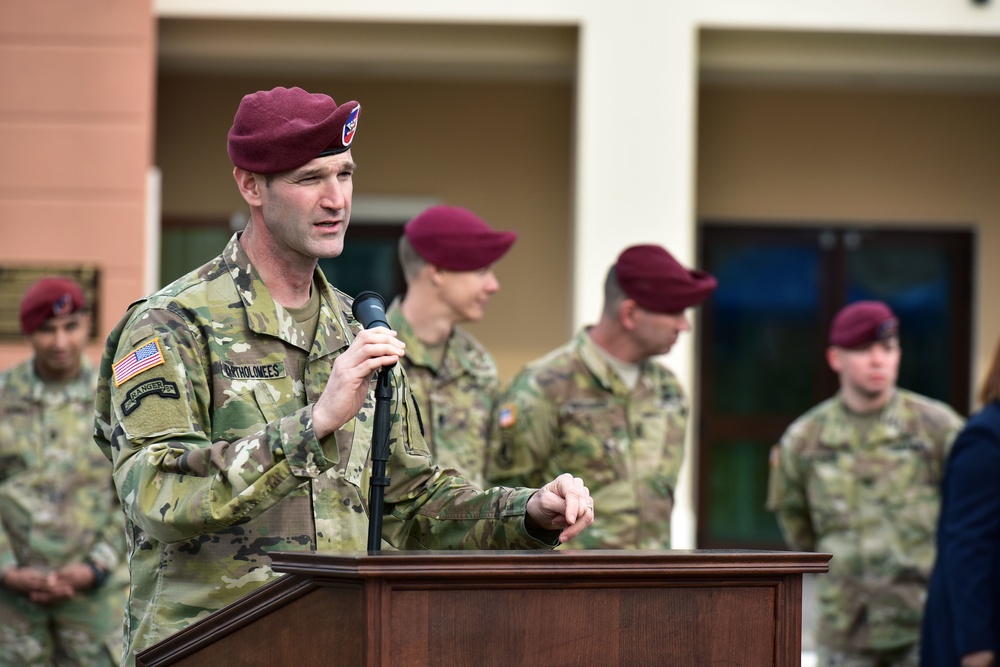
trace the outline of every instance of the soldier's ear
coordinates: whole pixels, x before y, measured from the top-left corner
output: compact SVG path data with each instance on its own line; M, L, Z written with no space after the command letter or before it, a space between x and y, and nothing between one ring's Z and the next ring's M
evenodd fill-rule
M252 206L259 206L261 203L261 190L263 177L257 175L238 167L234 167L233 174L241 195L248 204Z
M834 346L829 346L826 351L826 357L829 366L833 372L839 374L842 368L842 362L840 354L841 350Z
M633 299L625 298L618 306L617 310L619 322L622 328L629 332L636 328L636 314L639 307Z
M435 286L439 286L442 282L444 278L442 269L432 264L426 264L425 269L430 283Z

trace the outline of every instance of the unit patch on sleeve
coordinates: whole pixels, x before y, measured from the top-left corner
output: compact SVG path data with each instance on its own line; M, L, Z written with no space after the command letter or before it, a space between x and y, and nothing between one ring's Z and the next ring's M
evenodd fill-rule
M498 423L501 428L510 428L516 424L516 403L507 403L500 406L498 413Z
M135 387L128 391L126 397L121 406L124 415L128 415L136 409L144 398L150 395L155 394L164 398L179 400L179 395L178 388L175 383L167 381L162 377L148 380Z
M165 362L158 338L132 351L123 358L113 364L112 368L116 387L133 377L147 370Z

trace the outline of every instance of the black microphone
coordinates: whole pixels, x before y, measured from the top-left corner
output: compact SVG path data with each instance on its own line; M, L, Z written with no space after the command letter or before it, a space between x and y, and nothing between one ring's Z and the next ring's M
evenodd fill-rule
M352 313L355 319L359 321L365 329L369 329L377 327L391 328L386 320L385 305L384 299L377 292L371 291L363 291L357 295L353 302L352 309Z

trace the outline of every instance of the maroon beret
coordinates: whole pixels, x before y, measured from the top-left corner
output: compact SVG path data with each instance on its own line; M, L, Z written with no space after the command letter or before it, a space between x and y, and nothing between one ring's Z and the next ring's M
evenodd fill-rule
M20 306L20 323L23 334L32 334L50 318L70 314L85 309L86 305L82 288L75 281L62 277L53 276L40 279L27 289Z
M318 157L342 153L349 149L357 129L360 106L355 100L338 106L332 98L324 94L312 94L300 88L287 88L279 87L269 91L260 91L243 97L228 135L227 150L234 165L249 172L271 174L295 169Z
M646 310L659 313L675 314L705 301L717 286L717 280L706 272L686 269L665 249L656 245L637 245L625 249L618 258L614 267L617 280L625 294Z
M507 252L517 238L516 232L495 230L468 209L441 205L428 208L404 225L403 233L417 253L430 264L452 271L469 271L478 270L491 265Z
M829 345L845 348L857 348L876 341L881 341L898 336L899 330L899 320L888 305L880 301L859 301L842 308L835 316L831 324L829 335Z

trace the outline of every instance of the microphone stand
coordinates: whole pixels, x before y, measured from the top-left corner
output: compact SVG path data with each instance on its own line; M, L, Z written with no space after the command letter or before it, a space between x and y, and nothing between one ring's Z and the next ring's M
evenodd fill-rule
M391 377L391 367L382 367L377 373L371 454L372 460L372 470L369 495L370 515L368 537L368 552L380 552L383 520L384 493L391 480L386 475L386 468L390 453L390 404L392 396Z

